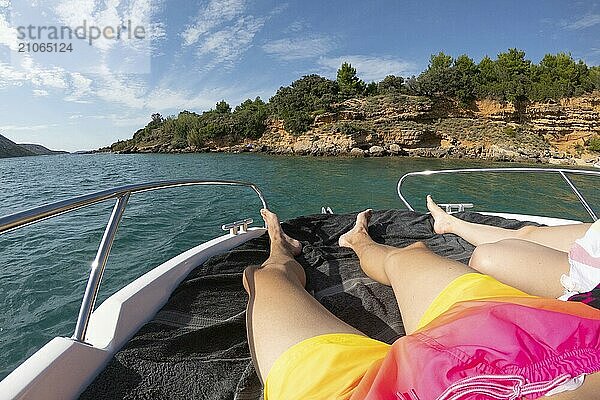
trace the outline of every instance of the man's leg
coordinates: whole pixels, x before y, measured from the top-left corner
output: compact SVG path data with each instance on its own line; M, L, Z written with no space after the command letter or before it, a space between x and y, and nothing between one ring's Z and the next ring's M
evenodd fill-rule
M372 240L367 231L371 209L358 214L355 228L340 237L339 242L340 246L352 248L357 254L363 270L371 278L381 283L392 286L397 300L407 334L414 332L420 320L429 306L448 284L464 274L478 272L459 262L441 257L430 251L424 244L419 242L401 249L376 243Z
M271 242L270 257L261 267L249 267L244 272L244 286L250 295L247 311L248 338L259 376L263 383L277 358L293 345L315 336L332 333L347 333L363 335L361 332L343 322L327 310L304 289L306 281L304 270L293 258L301 252L301 243L289 237L281 230L277 215L267 210L260 211L268 226L268 231Z
M353 229L340 237L339 245L352 248L358 255L363 269L367 275L383 284L392 285L400 308L407 333L413 333L418 322L431 303L451 281L462 275L476 271L460 263L436 255L426 248L425 244L417 243L401 249L375 243L368 234L367 229L370 213L370 209L357 215L357 222ZM597 398L597 394L600 389L600 372L586 377L586 381L582 387L574 391L562 393L548 398L559 400L591 400Z
M450 233L456 234L475 246L487 243L491 243L507 239L517 239L526 240L532 242L564 252L568 252L573 243L584 235L592 224L577 224L560 226L544 227L526 226L515 230L467 222L448 214L435 204L431 197L427 195L427 206L435 221L434 226L435 232L439 234Z

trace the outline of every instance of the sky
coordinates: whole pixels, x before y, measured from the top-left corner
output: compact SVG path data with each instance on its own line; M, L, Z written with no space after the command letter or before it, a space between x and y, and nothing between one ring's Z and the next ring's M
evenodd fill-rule
M173 115L184 109L197 112L208 110L222 99L234 106L246 99L259 96L266 101L280 88L305 75L315 73L334 79L342 61L350 62L365 82L381 80L388 74L407 76L418 74L426 68L431 54L442 51L453 56L467 54L477 62L486 54L492 57L513 47L524 50L528 58L537 63L547 53L567 52L591 65L600 65L600 1L533 0L504 1L474 0L405 1L399 0L287 0L0 0L0 134L18 143L40 143L50 148L71 151L95 149L129 137L151 120L151 114ZM33 47L42 43L65 47L71 43L71 51L35 52ZM65 27L75 30L85 24L78 37L67 37ZM92 27L107 35L97 39ZM50 37L52 27L64 35ZM121 36L114 38L118 27Z

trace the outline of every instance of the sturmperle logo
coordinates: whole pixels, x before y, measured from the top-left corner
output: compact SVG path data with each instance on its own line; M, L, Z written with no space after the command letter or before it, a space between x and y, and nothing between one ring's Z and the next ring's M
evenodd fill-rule
M8 56L8 60L15 73L30 74L31 71L44 70L67 73L124 74L150 74L153 47L152 41L164 38L164 29L161 23L152 23L151 19L155 12L152 1L142 2L131 0L0 0L0 43L8 47L8 52L0 50L0 58Z

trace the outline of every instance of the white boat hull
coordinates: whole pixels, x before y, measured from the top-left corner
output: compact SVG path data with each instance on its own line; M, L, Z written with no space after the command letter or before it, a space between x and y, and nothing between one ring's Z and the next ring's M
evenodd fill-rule
M172 293L191 271L211 257L233 249L251 239L261 236L267 230L263 228L251 228L246 232L235 235L228 234L197 246L165 262L129 284L108 298L92 313L87 332L85 343L77 342L71 338L59 337L54 338L17 368L0 383L0 399L23 399L60 400L77 398L103 369L117 351L145 324L154 316L167 301Z

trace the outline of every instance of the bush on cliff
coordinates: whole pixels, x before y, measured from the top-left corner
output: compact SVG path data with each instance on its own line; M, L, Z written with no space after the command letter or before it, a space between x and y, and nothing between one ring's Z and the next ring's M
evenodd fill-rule
M258 96L254 101L249 99L245 101L236 107L232 115L234 127L233 131L237 139L246 138L250 138L254 139L262 136L266 129L266 123L268 116L268 107Z
M383 80L376 84L377 86L377 90L376 94L380 94L384 95L389 94L399 94L405 92L404 83L404 78L400 76L388 75Z
M281 87L269 101L270 113L275 117L283 120L285 129L294 134L300 134L306 131L310 126L314 120L314 116L320 112L326 111L330 111L334 102L338 100L339 88L337 82L312 74L295 81L289 86Z
M595 136L590 139L589 140L587 144L588 149L595 152L600 152L600 136Z
M588 81L592 90L600 90L600 66L594 66L589 68L588 73Z

